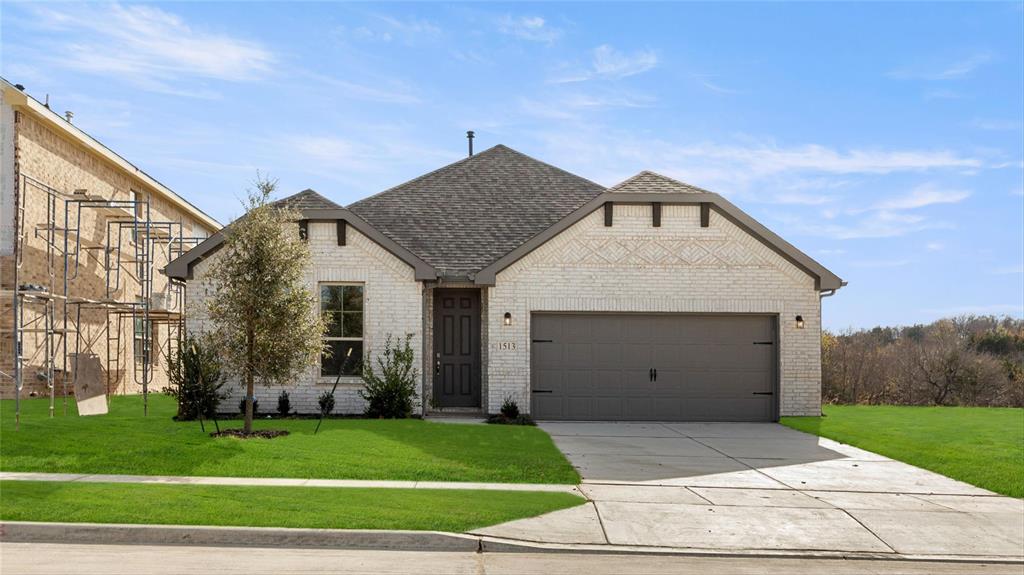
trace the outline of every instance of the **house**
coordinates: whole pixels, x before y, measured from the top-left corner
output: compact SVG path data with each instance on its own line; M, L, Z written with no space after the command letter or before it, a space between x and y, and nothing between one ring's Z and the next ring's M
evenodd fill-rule
M341 327L326 339L338 358L350 350L366 362L390 334L411 334L421 369L421 411L496 412L508 397L539 419L770 421L782 416L820 414L820 301L844 285L841 279L716 194L646 171L609 189L499 145L343 208L309 189L282 201L303 213L297 232L308 239L314 262L307 276L324 309L339 317ZM187 282L189 330L207 330L202 301L211 290L205 276L223 238L220 232L167 266L168 276ZM335 360L326 360L288 387L292 402L308 412L316 412L316 397L333 384L340 368ZM339 412L360 413L359 379L353 371L343 374L337 397ZM279 390L263 387L256 395L271 405Z
M53 398L73 392L95 398L111 393L137 393L144 390L155 391L166 385L166 355L174 351L183 321L183 286L160 273L166 264L221 228L218 222L75 125L71 113L59 114L28 94L23 87L0 79L0 344L0 396L7 398L40 395Z

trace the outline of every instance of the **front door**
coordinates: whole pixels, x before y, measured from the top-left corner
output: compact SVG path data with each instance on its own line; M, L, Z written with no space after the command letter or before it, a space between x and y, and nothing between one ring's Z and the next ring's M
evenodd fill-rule
M433 393L435 399L441 407L480 407L481 389L480 339L480 292L475 289L434 289L434 355L433 370L434 374Z

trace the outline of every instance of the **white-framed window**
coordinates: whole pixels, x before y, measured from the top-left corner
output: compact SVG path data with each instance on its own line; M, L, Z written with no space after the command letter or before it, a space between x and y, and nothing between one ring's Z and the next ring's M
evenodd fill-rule
M329 357L326 353L321 359L321 376L356 375L361 374L363 356L364 310L364 288L363 284L343 283L321 283L320 288L320 310L328 324L324 339L331 352Z

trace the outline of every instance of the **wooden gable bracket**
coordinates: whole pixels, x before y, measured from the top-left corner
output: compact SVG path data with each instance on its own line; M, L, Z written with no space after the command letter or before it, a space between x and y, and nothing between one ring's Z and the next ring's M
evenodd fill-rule
M700 205L700 215L701 227L709 227L710 215L710 203L706 202L702 202Z
M337 234L337 246L345 246L346 242L347 222L343 219L336 220Z
M613 224L613 202L604 202L604 227L611 227Z
M653 227L661 227L662 206L662 202L652 202L652 223Z

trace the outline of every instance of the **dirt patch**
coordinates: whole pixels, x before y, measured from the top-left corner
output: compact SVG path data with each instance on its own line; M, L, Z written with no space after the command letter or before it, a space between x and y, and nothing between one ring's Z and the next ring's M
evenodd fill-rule
M217 432L210 433L211 437L233 437L241 439L252 439L256 438L263 439L271 439L276 437L287 436L290 432L286 430L255 430L248 434L241 429L228 429Z

